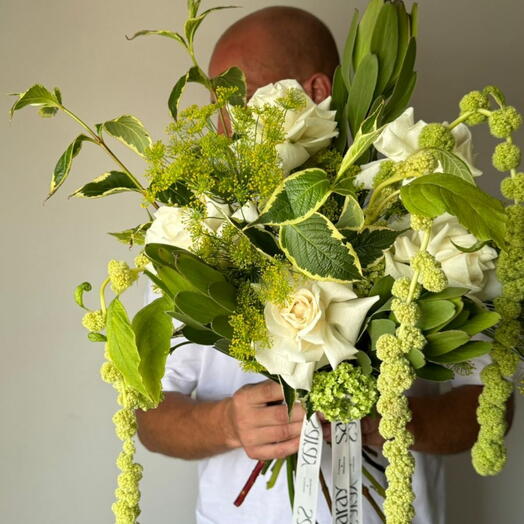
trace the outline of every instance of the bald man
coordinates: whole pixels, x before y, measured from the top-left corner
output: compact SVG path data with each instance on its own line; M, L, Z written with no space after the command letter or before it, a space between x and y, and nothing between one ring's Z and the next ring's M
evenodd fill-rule
M149 450L184 459L199 459L199 493L196 513L198 524L287 524L291 522L285 475L281 474L275 487L267 492L264 480L258 479L241 508L233 507L233 502L258 459L283 458L297 451L304 412L300 406L295 407L290 421L284 405L275 405L283 400L280 386L257 375L243 372L236 361L211 348L189 344L176 350L168 359L163 385L165 400L157 409L138 413L139 437ZM225 32L215 46L209 68L210 75L215 76L232 66L239 66L247 75L248 98L261 86L286 78L296 78L316 104L330 96L332 76L338 62L337 48L331 33L321 21L303 10L286 7L272 7L255 12L238 21ZM414 481L416 496L416 524L440 524L445 522L443 470L439 455L468 450L475 441L478 430L475 413L481 387L478 373L457 379L448 392L442 394L437 384L419 380L409 392L413 419L410 429L416 435L414 448L417 463ZM367 417L362 423L364 445L380 449L383 441L378 432L378 418ZM327 524L331 519L325 501L320 499L318 524ZM366 524L380 523L371 508L365 506ZM329 477L329 454L326 454L325 473ZM376 462L386 464L379 450ZM381 479L380 470L373 471Z

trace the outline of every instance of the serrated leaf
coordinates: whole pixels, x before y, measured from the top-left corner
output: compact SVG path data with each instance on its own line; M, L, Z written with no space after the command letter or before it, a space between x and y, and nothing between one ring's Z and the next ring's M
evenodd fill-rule
M160 401L161 391L161 380L165 371L165 364L170 348L170 342L173 332L173 324L170 316L166 312L173 308L173 301L168 297L164 296L155 300L140 310L135 316L132 322L132 327L135 334L136 344L140 358L139 369L142 379L151 399L156 404Z
M69 196L73 197L94 198L99 198L118 193L129 191L139 191L139 189L135 183L129 177L126 173L117 171L110 171L96 178L91 182L78 189Z
M108 234L114 237L123 243L127 244L131 247L134 245L143 245L145 241L145 235L147 231L151 225L151 222L147 222L149 223L140 224L136 227L124 230L120 232L109 232Z
M210 298L201 294L188 291L181 291L176 295L174 299L176 307L185 315L199 323L204 325L209 323L218 316L226 315L227 311Z
M463 160L452 152L437 148L431 148L430 150L439 162L442 168L443 172L449 174L457 176L461 178L472 185L476 185L474 179L468 166Z
M140 362L140 357L136 343L135 335L125 309L119 299L115 298L107 308L106 325L107 342L106 347L109 357L112 362L122 375L125 383L137 391L149 398L149 393L145 387L139 370Z
M430 330L450 320L455 315L455 306L452 302L445 300L436 300L434 301L429 301L419 302L419 306L421 311L421 319L419 322L418 327L423 330Z
M301 221L310 216L324 203L330 193L330 181L326 172L318 168L310 168L290 175L277 187L269 199L260 216L255 222L256 224L283 225L291 224Z
M343 241L343 236L328 219L318 212L305 220L296 224L281 226L279 240L282 249L294 266L310 278L343 282L350 282L361 278L361 270L359 261L353 249Z
M397 11L394 5L390 3L385 3L380 12L375 25L370 46L370 52L376 55L379 63L378 78L374 94L378 95L382 93L388 84L395 67L397 57L398 41L398 18Z
M470 338L463 330L449 330L447 331L433 333L426 335L427 343L424 349L424 352L429 358L441 355L453 350L467 343Z
M366 228L361 231L356 231L342 228L341 232L351 245L357 254L363 268L375 262L383 256L383 251L387 249L392 245L396 238L402 231L383 228L372 229Z
M129 37L126 35L126 40L132 40L140 36L145 36L156 35L166 37L175 40L187 48L186 42L182 35L178 33L172 31L166 30L141 30Z
M53 109L57 109L61 106L60 101L57 97L56 93L52 93L43 86L38 84L35 84L25 92L13 94L19 97L17 101L13 105L10 110L10 116L13 117L15 111L19 110L29 105L34 106L40 106Z
M504 241L506 218L503 205L500 201L467 182L454 175L436 173L421 177L402 187L400 193L403 204L410 213L433 218L447 212L455 216L463 226L479 240L494 240L499 247L504 247Z
M349 194L345 199L343 208L340 214L340 217L336 225L338 229L351 228L360 229L364 222L364 213L357 200Z
M218 88L236 88L236 94L228 98L228 104L242 106L245 104L247 91L246 78L244 73L239 67L232 67L218 76L211 79L211 84L215 90Z
M446 367L437 364L431 363L427 363L425 366L419 369L416 369L416 373L418 377L428 380L435 381L446 381L454 379L454 374L452 370Z
M102 126L105 131L134 151L141 156L144 156L147 149L151 146L152 142L148 133L139 119L131 115L123 115L112 120L104 122Z
M472 341L452 351L436 357L432 357L431 360L440 363L461 363L484 355L490 352L492 347L492 343L481 341Z
M368 54L362 61L356 72L349 92L348 105L348 115L349 123L352 135L355 136L359 128L366 116L373 100L373 96L377 83L379 69L377 57L373 54Z
M469 335L472 336L478 333L480 333L496 325L500 321L501 317L498 313L494 312L485 311L478 314L472 317L468 318L468 320L462 324L460 329L464 331Z
M85 141L94 142L93 140L85 135L81 134L71 143L59 159L54 169L51 181L49 193L46 199L49 199L60 187L65 181L71 171L72 161L79 153L83 142Z
M82 308L88 310L85 306L83 302L83 294L92 290L92 285L88 282L87 281L82 283L75 288L74 295L74 299L77 304Z

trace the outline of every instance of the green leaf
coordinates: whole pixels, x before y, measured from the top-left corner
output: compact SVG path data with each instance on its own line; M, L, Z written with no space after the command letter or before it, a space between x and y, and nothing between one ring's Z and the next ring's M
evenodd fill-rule
M128 244L131 248L134 245L143 245L145 241L145 235L150 226L152 222L147 222L149 223L140 224L136 227L124 230L120 232L113 232L107 233L114 237L124 244Z
M334 139L334 143L336 150L342 153L346 147L349 131L348 121L346 108L347 104L348 94L346 86L342 77L343 75L340 64L336 69L333 77L332 88L331 109L336 111L335 119L338 125L339 135Z
M361 278L361 270L358 258L350 245L345 244L343 236L328 219L319 213L315 213L307 219L296 224L281 226L279 239L281 247L289 260L303 273L311 278L343 282L349 282Z
M65 181L71 170L73 158L77 156L81 149L83 141L94 142L91 138L81 134L71 143L59 159L55 167L51 181L49 193L46 199L49 199L59 188Z
M402 203L409 212L432 218L436 217L446 212L456 216L460 223L479 240L494 240L500 248L504 246L504 241L506 218L503 204L497 199L485 193L478 188L454 175L436 173L418 178L409 184L402 187L401 192Z
M151 138L140 120L131 115L123 115L112 120L104 122L102 126L104 130L141 156L144 156L146 151L152 144Z
M373 53L365 57L356 72L349 92L348 107L348 116L351 132L354 137L366 116L373 100L373 96L377 82L379 69L377 58Z
M366 267L375 262L383 256L383 251L387 249L392 245L396 238L402 231L381 228L374 229L366 228L361 231L357 231L346 229L341 230L342 234L350 243L357 254L362 267Z
M171 339L173 332L173 323L171 318L166 312L173 308L173 301L168 297L164 296L155 300L140 310L135 316L132 322L132 327L135 334L136 344L140 358L139 369L143 383L154 403L159 404L161 393L161 379L164 375L166 359L169 353Z
M233 338L233 329L229 322L229 317L225 315L219 316L213 319L211 327L214 332L218 334L225 339L230 340Z
M158 277L168 291L170 296L174 298L179 293L182 291L187 291L195 292L200 291L192 285L186 278L177 271L168 266L157 266L155 265Z
M106 325L107 343L106 348L110 359L122 375L125 383L150 399L149 394L142 380L140 369L140 357L136 343L135 334L132 327L124 307L117 297L107 307Z
M366 353L362 351L358 351L355 356L358 363L360 367L365 375L370 375L372 371L372 363L370 358Z
M217 316L225 315L228 312L211 299L208 297L201 294L188 291L181 291L176 295L174 299L176 307L185 315L203 325L210 323Z
M266 230L258 227L250 227L242 231L249 239L256 248L271 256L282 255L282 251L278 245L273 234Z
M359 26L359 11L355 9L345 43L342 58L340 74L346 88L346 92L350 90L352 81L353 57L353 53L355 46L356 39Z
M166 37L175 40L187 48L186 42L183 36L178 33L167 30L142 30L137 32L130 37L126 36L126 40L132 40L140 36L144 36L155 35Z
M398 79L409 44L410 36L410 26L409 16L406 11L404 3L400 2L393 4L397 8L398 29L398 37L397 56L394 69L390 79L390 83L387 89L388 89L394 85Z
M10 110L10 116L13 117L14 112L28 105L46 107L44 108L58 109L61 105L60 100L57 96L56 92L52 93L43 86L38 84L36 84L23 93L15 93L14 95L19 97L17 101L13 105ZM50 117L50 114L46 115Z
M85 306L83 302L83 296L84 292L88 292L92 290L92 285L88 282L83 282L75 288L74 295L74 299L77 304L82 308L88 310Z
M376 343L380 336L384 334L394 334L396 330L396 326L395 322L389 319L372 319L367 329L371 340L371 349L376 352Z
M107 342L107 337L104 335L100 333L93 332L89 332L87 336L88 336L88 340L91 342Z
M139 189L135 183L129 177L126 173L117 171L111 171L103 174L95 179L91 182L78 189L69 196L73 197L96 198L104 197L113 194L129 191L139 191Z
M470 338L463 330L449 330L440 332L428 334L426 337L427 341L424 352L430 358L447 353L467 343Z
M232 67L218 76L211 79L211 84L215 90L220 87L223 88L237 88L236 94L229 98L228 102L232 105L237 105L241 106L245 104L247 91L245 74L239 67Z
M449 287L441 292L437 293L426 293L421 296L420 301L425 301L440 300L458 298L463 296L471 290L469 288L453 287Z
M184 25L184 29L187 41L191 45L194 40L195 34L200 25L203 21L211 12L219 10L235 8L238 6L220 6L208 9L200 14L199 16L195 16L197 11L193 10L193 16L190 16L186 21Z
M336 179L337 180L342 177L351 166L355 164L358 159L365 153L382 132L383 128L377 126L378 119L382 110L382 106L379 106L377 110L373 113L363 122L352 143L345 155L337 174Z
M378 95L382 93L388 84L395 67L397 57L398 41L398 18L397 11L394 5L390 3L385 3L380 12L374 29L370 46L370 52L376 54L378 59L379 65L378 78L374 94Z
M426 362L424 355L425 354L421 351L415 348L413 348L408 352L407 357L410 362L415 370L417 370L425 366Z
M185 326L182 331L185 338L198 345L211 346L221 338L212 331L203 329L198 329L194 327L190 326Z
M206 295L211 285L217 282L222 282L225 280L223 275L219 272L192 255L183 253L177 257L176 266L180 274L193 286Z
M351 228L360 229L364 222L364 213L357 200L349 194L345 199L343 208L341 212L339 220L336 225L338 229Z
M466 322L462 324L460 329L464 331L471 336L484 331L489 328L494 326L500 321L501 317L498 313L494 312L485 311L478 314L474 316L469 318Z
M472 253L478 251L483 248L483 247L489 243L489 241L479 241L475 242L472 246L466 247L461 246L456 244L452 239L451 243L460 251L464 253Z
M168 107L172 116L174 120L177 120L178 114L178 107L179 101L186 86L188 82L188 75L187 73L180 78L175 84L169 96L168 103Z
M372 287L368 293L368 296L378 296L381 298L369 309L369 316L383 306L391 297L391 291L394 281L394 280L390 275L386 275L375 282Z
M422 368L416 369L416 373L418 377L428 380L435 381L446 381L454 379L454 374L452 370L446 367L436 364L432 363L428 363Z
M208 293L209 297L231 314L236 309L237 305L236 301L237 289L231 284L225 280L223 281L212 283L209 287Z
M353 55L354 59L353 61L355 69L357 68L365 56L370 53L371 42L378 17L384 4L384 0L371 0L368 5L359 24L357 36L355 43L355 49Z
M188 205L193 198L193 194L187 187L184 181L177 181L169 186L167 189L157 193L156 198L158 201L171 206L183 207Z
M279 383L281 385L285 403L288 411L288 416L291 417L291 413L296 399L296 393L295 389L290 386L283 380L278 376Z
M289 176L278 186L269 199L260 216L254 223L258 224L281 225L293 224L308 218L325 202L330 193L330 181L326 172L318 168L311 168L300 171Z
M344 174L339 178L336 181L332 187L332 192L345 196L355 196L357 192L357 189L355 185L355 174L349 171Z
M432 360L439 363L460 363L486 354L490 352L492 347L492 343L481 341L471 341L455 350L436 357L432 357Z
M437 148L430 149L438 161L439 161L444 173L454 175L473 185L476 185L474 179L468 166L463 160L452 152Z
M39 107L39 113L41 117L46 118L52 117L56 115L60 107L54 106L44 105ZM62 100L61 93L59 89L55 87L53 91L54 91L55 96L61 106Z
M429 330L438 326L450 320L455 315L455 307L452 302L445 300L436 300L432 301L421 301L419 305L421 312L421 319L418 326L423 330Z

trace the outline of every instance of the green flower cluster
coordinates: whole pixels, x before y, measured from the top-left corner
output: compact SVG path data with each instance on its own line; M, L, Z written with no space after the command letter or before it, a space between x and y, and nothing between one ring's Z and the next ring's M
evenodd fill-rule
M522 338L521 303L524 298L524 262L522 258L522 249L524 245L524 175L516 172L521 160L521 149L513 143L512 133L522 125L522 116L512 107L506 105L504 95L494 87L487 87L484 93L493 97L499 106L497 110L489 111L487 107L482 107L482 114L486 115L492 135L505 140L496 146L492 159L494 167L501 172L509 171L509 176L502 180L501 191L505 197L514 200L513 204L506 207L507 223L504 247L501 251L497 265L497 276L502 284L502 296L494 300L495 310L500 314L501 320L495 330L493 348L491 353L492 363L480 373L485 388L479 398L477 416L480 427L478 438L472 450L472 463L480 475L495 475L502 469L507 459L504 438L506 427L505 406L514 388L510 380L517 368L519 359L515 349Z
M447 287L448 281L446 276L440 265L433 255L426 251L420 251L411 259L411 267L418 272L420 281L425 289L432 292L441 292Z
M138 272L135 270L130 268L125 261L110 260L107 268L112 290L117 294L121 294L137 280L138 276Z
M115 524L135 524L140 511L139 503L140 499L139 483L142 477L142 466L134 462L135 446L133 440L137 429L134 409L148 409L155 407L141 395L125 384L121 374L110 360L106 360L101 367L101 375L103 380L111 384L119 392L118 401L122 408L113 415L113 421L118 438L122 441L122 449L117 459L116 463L120 471L115 492L116 501L112 504L112 509L115 516Z
M318 372L314 374L312 388L309 397L314 410L323 413L327 420L347 423L353 420L358 420L369 414L377 399L378 395L376 387L376 381L373 376L364 374L360 367L354 366L347 362L342 362L335 370L327 372Z
M88 311L84 316L81 321L83 326L90 332L98 332L102 331L105 327L105 314L100 310L96 310L94 311Z
M430 123L423 128L420 134L418 142L421 149L428 148L438 148L451 151L455 148L455 138L448 126L440 123Z

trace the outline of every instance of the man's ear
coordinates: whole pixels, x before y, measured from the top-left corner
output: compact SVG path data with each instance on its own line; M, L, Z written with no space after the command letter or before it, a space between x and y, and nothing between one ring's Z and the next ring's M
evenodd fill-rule
M303 82L303 88L314 102L318 104L324 100L331 95L332 84L330 78L326 74L322 73L316 73Z

